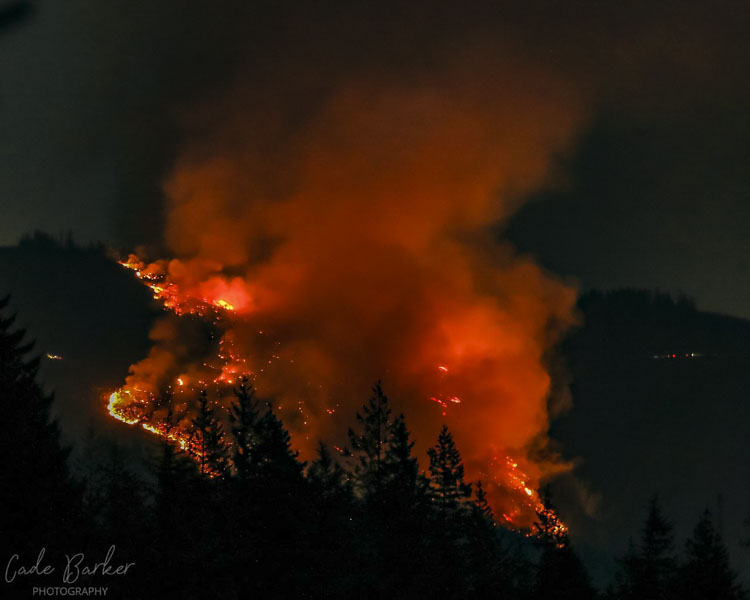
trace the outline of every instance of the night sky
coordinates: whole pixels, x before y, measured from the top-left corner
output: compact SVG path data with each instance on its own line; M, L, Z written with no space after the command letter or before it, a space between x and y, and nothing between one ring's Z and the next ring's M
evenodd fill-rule
M213 129L242 102L250 131L267 114L283 123L272 131L282 138L277 144L266 131L259 131L259 146L271 156L296 142L295 134L332 96L354 78L377 84L423 80L440 89L443 64L457 65L462 80L480 95L494 87L492 63L478 64L460 57L500 52L502 65L537 65L577 101L573 138L555 157L551 176L517 198L517 211L501 215L491 229L492 236L506 241L579 290L636 287L683 293L694 298L699 309L750 319L750 173L747 159L750 142L750 36L750 13L745 2L554 2L550 1L449 3L266 2L175 0L156 2L73 0L66 2L37 2L32 13L0 31L0 246L12 246L28 231L72 232L77 241L100 241L124 250L140 247L162 250L166 211L162 189L183 147ZM589 452L599 438L595 435L570 450L573 454ZM596 415L579 423L582 431L594 426ZM609 494L622 483L599 481ZM514 80L498 82L513 97ZM581 475L584 480L597 477L596 466ZM603 544L592 532L586 543ZM568 436L580 433L572 424Z
M209 7L203 2L130 3L80 1L40 4L31 18L3 34L0 56L0 187L3 205L0 243L11 244L28 230L73 231L77 238L118 243L153 242L159 230L160 183L185 132L180 124L182 112L239 76L256 88L259 107L269 96L287 105L288 114L302 119L306 103L314 103L355 70L397 76L431 69L435 61L479 37L511 39L515 52L556 68L587 96L587 120L569 156L562 158L564 186L537 195L509 225L512 240L556 272L575 277L586 287L643 286L685 291L706 308L750 317L748 179L745 152L750 134L747 113L748 12L740 1L710 7L700 2L641 3L531 2L522 10L513 3L472 3L470 7L446 4L431 10L428 3L380 4L378 9L357 3L300 4L226 2Z

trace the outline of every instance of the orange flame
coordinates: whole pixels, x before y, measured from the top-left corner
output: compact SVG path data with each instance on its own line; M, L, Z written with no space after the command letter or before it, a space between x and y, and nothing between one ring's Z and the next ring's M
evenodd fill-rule
M417 453L422 457L446 420L466 461L468 479L493 470L496 490L487 489L494 508L520 526L536 517L538 482L561 467L531 455L547 432L550 380L543 358L573 319L576 290L551 277L528 257L518 256L509 246L496 244L491 229L508 218L524 196L547 184L553 157L564 151L580 121L579 100L555 73L529 65L499 63L488 81L476 83L460 68L447 68L438 85L357 81L331 92L292 133L283 119L244 113L249 103L229 97L225 117L200 125L166 184L164 245L173 258L146 263L134 255L123 261L169 312L154 324L150 354L133 366L113 410L123 421L157 425L139 394L152 397L176 382L175 395L187 394L191 387L231 386L242 373L253 373L261 394L284 408L284 420L302 454L312 454L316 440L339 441L357 407L351 405L379 376L413 430ZM196 342L195 319L178 319L174 315L197 315L214 324L210 345ZM492 446L524 467L523 476L505 462L487 463Z

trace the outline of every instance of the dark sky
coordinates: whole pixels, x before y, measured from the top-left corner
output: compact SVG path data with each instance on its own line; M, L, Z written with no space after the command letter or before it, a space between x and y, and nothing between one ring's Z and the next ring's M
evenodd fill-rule
M157 240L160 229L160 183L186 132L180 125L182 112L239 77L258 90L258 104L284 102L291 122L352 72L418 73L479 36L508 40L518 54L558 70L586 95L588 116L570 156L561 159L563 187L540 193L510 225L510 238L554 271L577 278L585 287L643 286L685 290L704 308L750 317L750 278L748 272L750 211L747 154L750 131L748 116L748 13L745 3L664 2L660 3L530 2L522 10L513 3L471 3L471 7L415 2L406 7L395 4L254 2L152 2L74 0L38 3L32 19L2 33L0 49L0 245L12 244L25 232L38 228L55 233L71 230L81 240L103 240L127 246Z
M580 140L577 155L573 161L570 189L540 194L536 202L527 203L511 225L509 235L520 248L537 256L551 270L576 276L585 287L615 288L623 285L681 291L695 298L702 309L750 317L750 174L746 168L750 129L744 105L712 105L708 102L693 114L678 114L664 121L651 117L639 119L624 115L603 115L596 119Z

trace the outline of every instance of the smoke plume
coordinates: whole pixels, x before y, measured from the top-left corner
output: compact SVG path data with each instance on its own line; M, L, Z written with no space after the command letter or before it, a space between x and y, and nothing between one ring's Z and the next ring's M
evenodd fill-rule
M549 378L544 357L561 333L572 323L576 292L497 239L497 225L509 217L529 193L551 182L557 158L566 150L580 122L582 104L562 77L493 46L445 61L417 77L360 76L338 81L315 101L300 109L291 98L275 106L241 82L184 116L190 133L166 183L165 246L168 257L143 268L168 283L173 306L190 297L232 308L220 320L222 365L213 365L194 323L168 314L153 330L151 355L132 367L126 388L154 391L179 379L182 386L231 379L242 372L252 372L260 396L268 398L293 434L294 445L307 457L319 439L339 445L372 384L380 378L397 412L405 412L421 460L445 421L464 456L468 477L493 484L496 508L522 520L507 498L563 467L547 449Z

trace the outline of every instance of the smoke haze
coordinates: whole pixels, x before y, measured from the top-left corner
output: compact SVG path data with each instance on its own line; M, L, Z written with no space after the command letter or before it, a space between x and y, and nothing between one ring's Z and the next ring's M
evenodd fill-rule
M562 77L513 57L510 50L494 43L455 54L413 82L403 78L353 78L342 81L292 126L284 107L252 109L253 90L238 82L211 104L205 104L183 118L193 131L165 185L165 258L148 269L163 276L179 295L230 303L235 310L221 322L223 346L236 364L223 374L252 371L260 394L270 399L294 434L295 445L308 453L320 438L338 444L372 383L381 378L398 412L404 411L422 455L445 421L452 430L468 464L470 478L494 479L501 484L507 455L520 463L529 485L536 486L542 476L564 467L550 454L545 455L550 378L544 365L545 354L572 320L576 291L542 271L534 262L493 239L490 229L511 215L528 193L551 182L556 159L566 150L582 119L581 101ZM154 392L178 378L195 383L210 380L202 354L186 351L188 334L173 315L160 320L151 335L155 345L149 357L133 367L127 386Z

